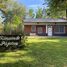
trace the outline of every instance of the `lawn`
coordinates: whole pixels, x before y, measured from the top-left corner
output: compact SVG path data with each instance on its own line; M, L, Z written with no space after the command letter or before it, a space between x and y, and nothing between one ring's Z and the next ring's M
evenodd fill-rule
M27 41L27 47L25 49L19 50L12 52L0 52L0 67L67 67L67 38L66 37L64 38L60 37L62 38L28 38Z

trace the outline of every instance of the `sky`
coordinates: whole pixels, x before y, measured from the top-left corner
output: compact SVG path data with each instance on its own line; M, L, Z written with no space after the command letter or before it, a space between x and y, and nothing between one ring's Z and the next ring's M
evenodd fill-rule
M27 9L28 7L28 9L31 8L35 10L33 11L36 11L38 7L39 8L43 8L44 7L43 2L44 4L44 0L17 0L18 2L25 5ZM46 4L45 7L46 9Z
M3 15L1 11L0 10L0 23L4 21L6 19L1 17L3 17Z

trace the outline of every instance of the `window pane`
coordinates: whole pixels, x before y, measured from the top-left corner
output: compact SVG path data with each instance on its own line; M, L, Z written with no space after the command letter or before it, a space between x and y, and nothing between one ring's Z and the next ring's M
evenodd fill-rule
M42 31L42 27L38 27L37 32L38 30L39 35L40 34L44 31Z
M62 25L58 25L56 26L55 27L54 32L57 33L64 33L64 26Z
M31 28L32 33L33 32L36 32L36 26L34 24Z
M59 26L55 26L55 32L59 32Z
M58 31L63 32L64 32L64 26L60 26L60 30Z

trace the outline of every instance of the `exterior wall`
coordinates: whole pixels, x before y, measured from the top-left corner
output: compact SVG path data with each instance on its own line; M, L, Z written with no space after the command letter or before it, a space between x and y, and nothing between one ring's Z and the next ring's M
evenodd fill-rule
M46 35L46 25L36 25L36 31L34 33L36 33L37 36L38 34L39 36L37 28L40 27L42 27L42 32L44 33L40 34L41 35ZM31 35L29 34L34 32L31 31L31 29L32 25L25 25L24 28L25 33L28 35Z
M29 34L31 31L31 25L26 25L25 24L24 29L25 34L29 35Z
M35 31L36 35L45 35L43 36L47 35L46 32L46 25L36 25L36 33ZM54 31L55 25L52 25L52 32L53 36L67 36L67 25L65 25L65 33L63 34L59 33L61 34L54 34ZM30 35L31 32L32 34L31 29L31 25L25 25L24 28L25 33L29 35ZM38 34L37 29L38 27L42 27L43 34L42 32L42 34ZM47 31L47 33L48 33L48 32Z

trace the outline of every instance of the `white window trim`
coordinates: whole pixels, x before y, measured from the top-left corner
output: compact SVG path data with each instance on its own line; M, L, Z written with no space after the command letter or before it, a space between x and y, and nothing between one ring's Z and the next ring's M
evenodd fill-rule
M48 28L46 24L46 33L48 33Z

